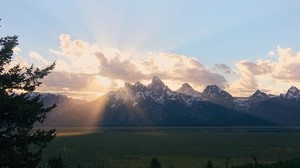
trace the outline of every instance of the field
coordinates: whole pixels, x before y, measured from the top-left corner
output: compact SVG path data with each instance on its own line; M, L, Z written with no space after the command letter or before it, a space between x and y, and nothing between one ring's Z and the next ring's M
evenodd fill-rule
M224 167L226 158L230 157L230 165L238 165L253 162L250 156L253 155L257 157L259 163L266 163L281 160L291 159L300 157L300 128L272 127L198 127L194 128L186 127L173 128L163 127L145 127L147 128L131 127L122 128L120 127L106 128L58 128L58 134L54 141L49 144L43 155L44 161L53 155L61 155L70 167L74 167L78 164L86 168L99 167L104 163L106 167L117 168L147 168L150 160L154 157L158 158L163 167L190 168L197 168L204 167L209 159L218 167Z

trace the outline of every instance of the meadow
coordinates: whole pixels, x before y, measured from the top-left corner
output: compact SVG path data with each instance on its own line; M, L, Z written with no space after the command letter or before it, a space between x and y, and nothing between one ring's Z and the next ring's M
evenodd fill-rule
M251 155L256 156L259 163L268 163L275 162L279 160L286 160L300 157L300 128L294 127L179 127L175 128L165 127L108 127L104 128L57 128L57 137L48 146L44 152L42 160L46 161L48 157L61 155L70 167L75 167L79 164L86 168L94 168L104 166L114 168L147 168L151 159L155 156L160 161L163 167L190 168L198 168L205 167L208 160L211 160L215 166L221 167L225 167L225 160L230 156L230 161L229 165L239 165L253 162Z

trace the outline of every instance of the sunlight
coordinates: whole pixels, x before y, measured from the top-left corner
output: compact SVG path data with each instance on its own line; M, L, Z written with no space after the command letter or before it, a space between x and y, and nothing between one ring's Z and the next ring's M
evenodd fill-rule
M112 82L109 78L98 75L97 74L96 79L97 83L101 83L102 85L106 87L110 87L111 86L111 82Z
M98 126L101 122L103 118L104 112L107 102L107 96L103 96L88 104L90 111L87 112L87 116L86 125L93 126Z
M62 137L77 136L81 136L95 133L99 133L102 131L97 127L62 127L64 128L59 128L55 131L57 132L56 136L58 137Z
M169 71L173 69L176 64L179 60L171 55L170 55L163 53L159 53L161 54L156 54L150 57L151 61L153 61L154 65L156 65L162 70L164 70Z

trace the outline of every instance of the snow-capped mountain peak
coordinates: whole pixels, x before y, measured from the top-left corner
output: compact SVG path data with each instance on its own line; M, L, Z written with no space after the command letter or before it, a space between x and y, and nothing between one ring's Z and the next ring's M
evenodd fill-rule
M182 86L177 90L179 91L183 91L183 92L187 91L194 90L188 83L186 83L182 84Z
M184 83L177 91L177 92L191 96L196 97L200 97L201 95L201 93L193 89L188 83Z
M269 97L266 93L262 92L259 90L258 90L250 97L256 97L269 98Z
M209 85L204 89L203 93L204 95L211 96L218 94L223 94L225 95L230 94L220 88L219 86L215 85Z
M136 87L143 87L144 85L139 82L137 82L133 85Z
M234 103L234 98L227 92L222 89L216 85L208 85L204 90L202 94L202 97L207 100L215 103L218 104L228 107L232 107Z
M133 106L135 106L146 99L147 98L151 98L154 102L162 104L165 102L166 91L170 94L172 92L158 77L154 76L151 83L147 86L139 82L134 83L136 84L125 83L124 87L118 90L113 93L112 91L114 98L115 96L117 101L119 99L118 104L122 104L129 100L133 102Z
M249 102L250 101L254 103L256 103L270 98L271 97L266 94L266 93L259 91L261 90L257 90L256 92L252 94L249 98Z
M203 92L219 92L223 91L219 86L215 85L208 85Z
M285 96L285 98L290 99L299 99L300 97L300 91L297 87L293 86L289 88Z
M165 87L165 85L161 79L159 77L155 76L152 78L152 80L151 84L150 84L147 86L152 88L155 87Z

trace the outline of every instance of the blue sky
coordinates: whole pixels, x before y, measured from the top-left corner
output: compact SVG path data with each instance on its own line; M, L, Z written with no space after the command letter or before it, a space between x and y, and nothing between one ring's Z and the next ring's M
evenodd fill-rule
M299 78L295 78L284 81L285 77L270 77L275 75L268 74L258 74L251 70L248 63L259 65L259 60L279 62L280 50L289 49L296 54L300 49L300 14L299 10L300 2L295 0L270 0L260 1L256 0L250 1L235 0L227 1L223 0L199 1L166 0L162 1L155 0L149 1L128 0L102 1L88 0L74 1L68 0L60 1L56 0L50 1L26 0L22 1L12 0L1 2L0 18L2 17L0 35L2 36L15 34L19 36L21 52L19 56L31 62L36 62L28 53L34 51L47 60L51 61L61 59L67 62L69 57L61 57L49 50L62 50L60 35L65 34L70 36L71 40L79 40L90 45L97 45L101 47L114 48L126 53L129 49L135 51L134 58L147 60L149 53L164 53L175 54L195 58L207 69L207 73L217 73L226 80L217 83L232 91L237 88L230 87L234 82L236 83L243 78L244 82L252 75L255 79L256 84L249 88L249 92L275 82L279 84L269 89L277 88L283 90L291 84L297 85ZM216 71L215 64L226 64L234 73L229 74L221 71ZM206 84L212 84L216 76L209 82L190 80L194 86L200 89ZM123 78L113 78L107 75L101 75L112 83L122 83ZM268 53L273 50L278 57L270 57ZM266 75L271 79L267 81L259 80ZM170 73L165 79L171 81ZM173 81L182 82L179 77ZM137 78L134 80L146 80L143 78ZM235 92L248 89L245 87ZM98 71L102 70L100 65Z

